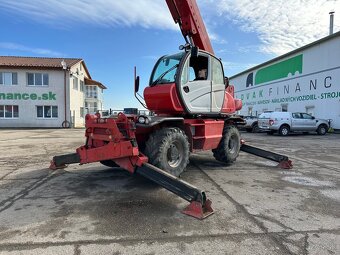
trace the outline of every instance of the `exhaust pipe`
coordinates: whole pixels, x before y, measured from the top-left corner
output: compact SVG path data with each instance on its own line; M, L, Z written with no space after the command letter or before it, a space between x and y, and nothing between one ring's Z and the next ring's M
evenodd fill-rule
M333 33L334 23L334 11L330 12L329 11L330 19L329 34L330 35L334 34Z

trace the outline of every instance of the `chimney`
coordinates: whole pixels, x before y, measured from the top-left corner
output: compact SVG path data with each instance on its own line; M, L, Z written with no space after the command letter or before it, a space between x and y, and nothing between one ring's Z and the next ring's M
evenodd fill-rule
M333 34L334 20L334 11L330 12L329 11L330 17L330 22L329 31L329 35L332 35Z

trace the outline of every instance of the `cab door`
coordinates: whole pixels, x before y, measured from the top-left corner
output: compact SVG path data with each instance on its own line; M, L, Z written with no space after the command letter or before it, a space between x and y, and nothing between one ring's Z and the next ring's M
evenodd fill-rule
M312 131L316 129L316 121L314 117L309 114L305 113L301 113L302 117L304 120L304 130L307 130Z
M304 121L301 115L301 113L292 113L292 122L291 129L292 131L296 130L300 130L303 129L304 123Z
M201 51L197 57L191 58L189 53L186 59L182 69L181 77L180 82L180 90L181 96L188 111L193 114L207 113L211 113L212 101L212 97L211 93L212 89L212 80L210 55L202 52ZM199 77L199 71L206 68L206 78Z
M225 95L225 90L224 75L222 63L217 59L215 57L211 57L212 80L212 95L211 112L217 113L221 112L221 110L223 103Z

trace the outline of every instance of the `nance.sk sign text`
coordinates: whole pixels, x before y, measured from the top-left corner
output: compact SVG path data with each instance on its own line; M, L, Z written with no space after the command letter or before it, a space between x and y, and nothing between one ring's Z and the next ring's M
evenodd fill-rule
M55 101L56 99L56 94L51 92L46 93L41 94L33 93L0 93L0 100L40 100Z

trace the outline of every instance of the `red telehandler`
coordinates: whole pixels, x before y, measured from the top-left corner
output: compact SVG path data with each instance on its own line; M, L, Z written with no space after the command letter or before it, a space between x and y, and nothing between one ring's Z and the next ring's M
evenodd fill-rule
M224 75L223 66L219 58L215 56L204 24L195 0L165 0L174 19L178 23L187 44L180 47L181 52L173 55L167 55L160 58L153 69L148 86L144 91L144 103L138 97L139 77L135 77L135 96L154 116L140 116L121 113L114 117L103 118L99 115L86 115L86 143L75 151L76 153L53 157L50 168L55 169L73 163L85 164L95 162L100 162L107 166L114 167L118 166L130 172L139 174L155 182L186 200L190 203L183 213L202 219L213 213L210 200L206 198L205 192L178 178L189 163L189 153L204 150L212 150L216 160L229 164L235 161L242 146L240 136L236 125L244 123L243 119L234 114L242 108L242 101L234 98L234 87L229 85ZM272 159L274 155L270 154L267 158ZM252 153L251 146L248 152Z

